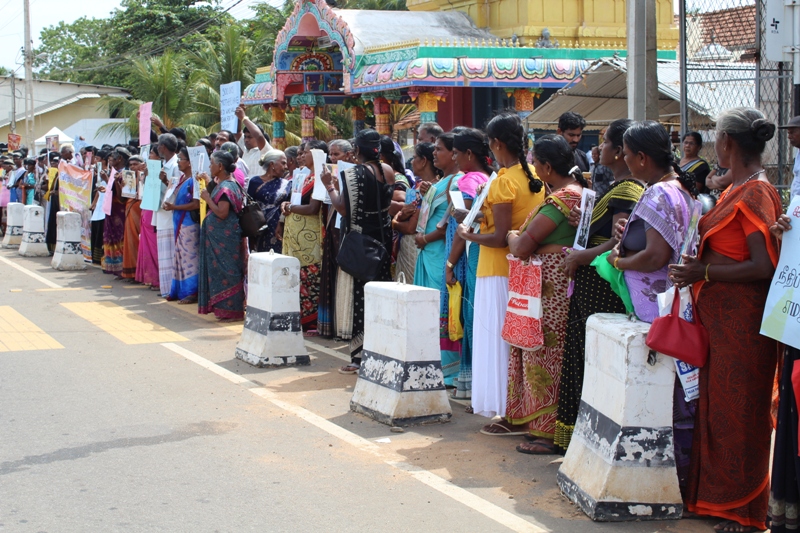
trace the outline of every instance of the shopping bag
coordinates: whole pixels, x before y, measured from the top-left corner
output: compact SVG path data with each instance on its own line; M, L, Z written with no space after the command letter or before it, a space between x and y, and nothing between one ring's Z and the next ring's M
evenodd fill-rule
M510 345L526 350L533 350L542 346L544 342L541 319L542 315L541 295L542 285L542 265L541 261L529 260L524 261L509 254L509 291L508 302L501 337Z
M462 287L457 280L454 285L447 285L449 301L448 306L448 333L450 341L460 341L463 337L463 329L461 319Z

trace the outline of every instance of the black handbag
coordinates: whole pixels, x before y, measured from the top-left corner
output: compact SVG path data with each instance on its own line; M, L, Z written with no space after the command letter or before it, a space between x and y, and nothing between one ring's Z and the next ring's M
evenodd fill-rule
M344 272L361 281L368 282L377 279L383 266L390 258L385 246L380 204L380 186L375 178L377 193L377 214L381 235L381 241L356 231L348 231L342 240L337 257L337 263Z
M257 238L267 223L266 218L260 205L245 192L244 193L248 201L239 215L239 222L243 236L253 239Z

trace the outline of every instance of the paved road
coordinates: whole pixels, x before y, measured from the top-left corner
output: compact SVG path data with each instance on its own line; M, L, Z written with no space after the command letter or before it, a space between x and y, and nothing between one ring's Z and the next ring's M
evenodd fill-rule
M316 339L309 344L313 364L305 367L262 370L242 363L232 357L242 324L224 325L196 314L196 308L166 303L147 289L113 281L94 267L79 273L55 272L49 266L49 258L27 259L2 249L0 261L0 532L210 531L354 531L699 532L711 531L711 521L610 524L594 524L561 496L555 482L556 458L523 456L513 450L518 438L488 437L476 433L486 419L464 413L465 403L452 402L454 417L450 423L413 428L399 434L348 409L355 378L334 372L345 358L342 345Z

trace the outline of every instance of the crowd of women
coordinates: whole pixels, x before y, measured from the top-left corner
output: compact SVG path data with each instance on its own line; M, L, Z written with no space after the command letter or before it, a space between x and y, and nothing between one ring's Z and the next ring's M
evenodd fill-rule
M767 180L760 156L777 129L755 108L726 110L718 119L715 151L727 185L714 208L700 218L699 187L712 182L695 154L703 139L691 133L684 140L684 157L676 158L668 132L657 122L614 121L604 132L597 162L613 175L613 182L594 204L586 250L573 250L583 189L590 186L575 163L574 150L561 135L541 135L530 148L520 117L512 113L499 114L481 130L459 127L448 133L427 124L428 142L418 142L407 165L398 144L372 130L362 130L352 140L310 141L286 150L262 149L256 170L244 168L230 131L199 142L210 155L210 172L193 172L187 146L173 134L163 133L144 156L130 146L88 148L99 165L93 189L92 258L105 272L133 283L144 283L165 297L227 321L243 319L246 302L246 269L248 253L274 251L298 258L301 268L300 308L303 333L348 341L351 362L338 371L350 375L359 371L365 326L363 277L345 272L342 242L358 233L385 251L372 280L402 279L440 292L439 346L444 380L454 398L469 400L468 411L490 418L480 433L490 436L521 436L517 451L533 455L566 453L582 399L586 320L595 313L631 313L649 323L660 315L656 295L676 287L693 286L698 315L709 332L711 346L707 364L700 369L700 399L686 401L679 380L674 389L675 460L686 507L693 515L722 517L718 531L764 530L769 514L773 531L795 530L799 500L797 415L792 377L799 350L779 351L778 343L758 333L769 283L777 263L782 233L790 228L776 188ZM501 333L509 301L510 263L522 259L541 263L541 341L533 349L510 346ZM123 196L122 180L109 181L127 169L144 179L148 172L145 157L161 160L162 199L158 211L142 210L140 199ZM248 200L259 203L266 221L257 238L244 238L238 217ZM47 242L54 245L59 181L53 174L40 191L49 208ZM770 478L773 390L777 374L781 380L773 472ZM327 153L327 164L316 177L312 149ZM480 213L469 226L463 219L479 197ZM314 181L321 181L328 193L324 201L314 194ZM72 162L74 155L68 146L60 155ZM111 194L109 214L100 209Z

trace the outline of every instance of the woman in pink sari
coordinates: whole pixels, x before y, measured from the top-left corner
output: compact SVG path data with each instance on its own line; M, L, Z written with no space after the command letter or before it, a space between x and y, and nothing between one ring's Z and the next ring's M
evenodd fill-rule
M139 249L136 268L135 280L151 287L151 290L158 291L160 286L159 275L157 249L157 238L156 227L153 223L154 211L144 210L141 211L141 217ZM157 149L157 144L152 144L150 150L149 158L156 160L160 159ZM143 178L147 173L146 167L143 173Z

